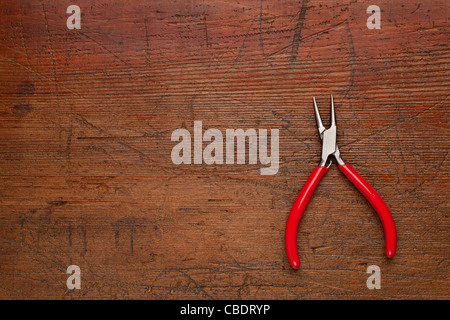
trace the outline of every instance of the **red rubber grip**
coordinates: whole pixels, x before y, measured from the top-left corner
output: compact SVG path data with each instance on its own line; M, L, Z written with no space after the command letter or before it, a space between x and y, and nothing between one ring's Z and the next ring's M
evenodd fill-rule
M343 165L338 165L339 168L343 173L365 197L371 204L380 218L384 229L386 245L386 254L388 258L393 258L396 252L397 242L397 236L395 224L393 218L389 209L381 197L366 180L359 175L348 163Z
M317 166L308 179L297 197L289 214L285 232L285 244L287 256L292 268L297 269L300 267L300 263L297 246L297 240L298 226L301 218L314 192L323 176L328 170L328 168L323 166Z

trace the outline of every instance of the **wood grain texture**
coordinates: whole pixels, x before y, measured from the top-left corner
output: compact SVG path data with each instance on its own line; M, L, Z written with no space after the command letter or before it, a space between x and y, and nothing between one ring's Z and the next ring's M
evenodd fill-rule
M61 1L3 0L0 9L0 298L46 299L350 299L449 299L449 84L449 8L447 0L391 1L293 1L244 0L240 1ZM300 223L298 242L302 264L300 271L292 271L285 255L283 239L287 215L300 189L319 160L321 146L313 118L312 95L317 98L328 124L329 95L333 93L336 103L339 145L343 157L371 183L390 207L398 229L398 255L390 261L385 257L382 227L373 209L334 165L324 177ZM260 165L174 165L171 160L171 133L179 127L193 131L193 121L203 121L203 128L280 129L280 170L275 176L260 176ZM66 7L77 3L82 11L81 31L66 29ZM66 268L73 263L82 269L82 290L66 289ZM367 290L367 265L378 264L382 272L382 290ZM373 3L381 8L381 30L368 30L366 8Z

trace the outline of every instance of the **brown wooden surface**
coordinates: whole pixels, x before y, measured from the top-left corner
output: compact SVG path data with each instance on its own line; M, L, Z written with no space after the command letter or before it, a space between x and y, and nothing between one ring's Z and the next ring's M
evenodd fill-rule
M224 1L26 1L4 0L0 7L0 298L33 298L244 299L449 298L449 98L449 1L312 1L276 1L260 0ZM398 229L398 254L392 261L385 258L383 229L373 209L334 165L323 179L301 222L298 241L302 266L298 272L291 270L285 255L283 239L287 216L296 195L320 158L320 143L313 114L312 95L317 97L327 124L330 93L335 97L338 126L338 141L343 157L373 185L390 207ZM193 121L203 121L203 128L280 129L280 170L275 176L260 176L260 165L174 165L171 160L171 132L180 127L193 131ZM71 263L82 267L82 290L66 289L66 269ZM81 31L66 29L66 9L72 3L82 7ZM367 290L367 265L381 266L382 290ZM367 7L373 3L381 8L381 31L366 28Z

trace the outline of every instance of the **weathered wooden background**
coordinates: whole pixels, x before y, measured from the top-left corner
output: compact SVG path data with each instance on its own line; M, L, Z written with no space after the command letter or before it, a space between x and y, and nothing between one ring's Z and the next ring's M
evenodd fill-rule
M449 116L450 54L449 1L400 1L388 0L366 1L279 1L257 0L223 1L111 1L3 0L0 8L0 298L48 298L229 299L394 298L450 298L449 273ZM338 142L344 159L353 165L380 193L392 211L398 230L398 254L392 261L385 258L383 229L372 207L334 165L323 179L301 222L298 241L302 265L300 271L292 271L285 255L283 238L287 215L301 187L318 162L321 147L313 113L312 96L317 97L327 124L330 93L335 97L338 126ZM203 121L203 128L280 129L280 170L275 176L260 176L261 165L173 165L171 133L178 128L193 130L193 121ZM66 289L66 267L78 264L82 273L82 290ZM382 290L368 290L366 284L368 264L381 266ZM82 8L81 30L68 30L66 8L73 3ZM368 30L366 7L374 4L381 8L381 30Z

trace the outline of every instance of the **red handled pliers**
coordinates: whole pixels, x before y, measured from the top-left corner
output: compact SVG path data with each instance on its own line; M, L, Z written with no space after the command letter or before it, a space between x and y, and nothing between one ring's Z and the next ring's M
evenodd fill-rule
M297 235L299 222L314 192L320 181L331 165L331 159L328 167L326 164L329 157L334 156L339 168L342 172L366 198L371 204L380 218L384 229L386 245L386 254L388 258L393 258L396 252L397 238L395 223L387 206L378 193L372 188L370 184L359 175L349 164L345 164L340 155L339 149L336 142L337 129L336 124L333 98L331 95L331 126L327 129L323 126L315 98L313 98L316 118L320 137L322 141L322 153L320 162L306 182L295 201L288 218L285 234L285 242L287 257L293 269L299 269L300 263L297 248Z

